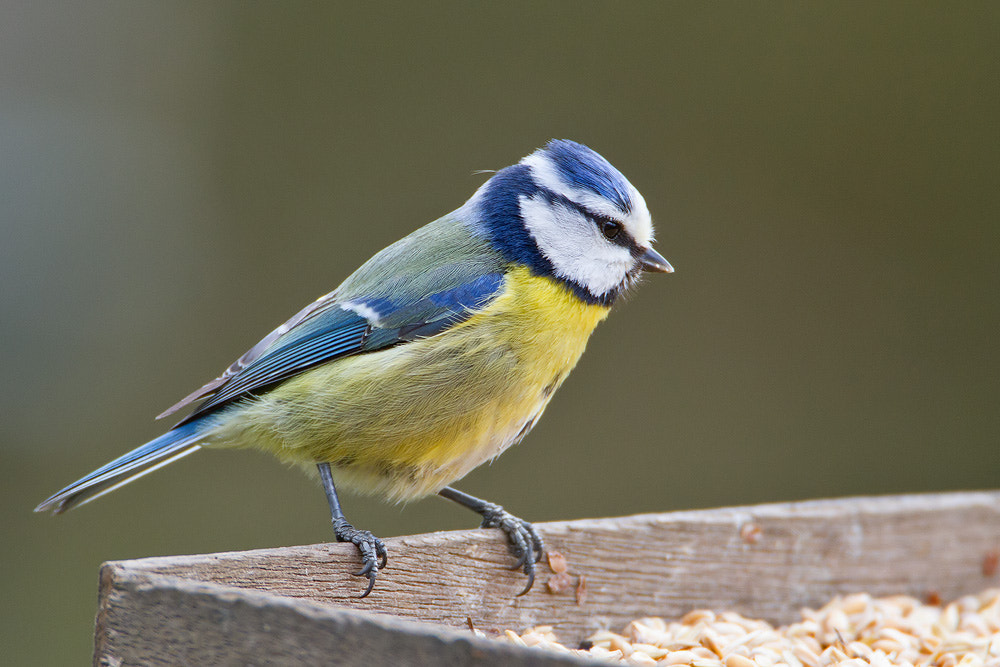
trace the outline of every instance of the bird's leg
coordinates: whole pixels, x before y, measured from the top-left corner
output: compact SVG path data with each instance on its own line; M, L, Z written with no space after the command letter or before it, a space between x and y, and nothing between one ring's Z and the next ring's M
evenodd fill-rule
M517 595L525 595L532 587L535 575L535 565L542 557L544 550L544 543L532 524L509 513L502 507L467 494L451 487L445 487L437 493L442 496L478 513L483 517L481 528L499 528L507 535L511 548L518 560L512 569L522 568L528 578L527 586Z
M317 465L330 508L333 526L336 538L340 542L351 542L359 549L364 564L361 570L355 573L356 576L365 576L369 579L366 591L359 597L364 598L373 590L378 570L385 567L387 563L387 552L384 543L369 531L356 529L347 521L342 510L334 484L329 463L319 463Z

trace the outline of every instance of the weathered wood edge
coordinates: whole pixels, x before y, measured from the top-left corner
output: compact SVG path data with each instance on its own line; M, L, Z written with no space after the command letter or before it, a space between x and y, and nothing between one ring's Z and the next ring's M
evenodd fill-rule
M267 593L168 576L105 568L102 572L102 595L93 665L101 667L123 667L127 665L357 665L447 665L570 667L593 665L594 661L570 654L560 654L479 637L472 633L368 612L333 607L304 600L289 599Z
M487 633L551 623L564 641L572 644L599 627L619 627L632 618L653 614L674 618L695 607L728 608L776 622L789 622L802 606L816 606L836 594L865 590L876 595L907 593L921 597L931 591L946 599L997 584L996 573L984 573L984 557L1000 548L1000 492L962 492L958 493L849 498L537 524L549 547L566 555L574 585L555 594L546 591L547 566L529 596L513 597L523 584L523 574L507 570L512 560L498 531L474 530L436 533L387 539L391 560L369 599L356 599L362 584L349 573L359 566L352 545L331 544L113 562L105 565L111 580L126 574L163 575L242 588L267 590L277 595L459 627L469 618ZM579 574L586 577L586 597L580 604L575 594Z

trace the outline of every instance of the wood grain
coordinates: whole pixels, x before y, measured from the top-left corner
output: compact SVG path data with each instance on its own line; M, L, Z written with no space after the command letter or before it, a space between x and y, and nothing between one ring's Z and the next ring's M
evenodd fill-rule
M571 585L554 594L545 585L552 572L543 560L535 587L527 596L514 597L524 584L523 574L508 569L513 561L498 530L477 530L437 533L388 539L389 561L370 597L358 600L363 580L349 574L360 566L352 545L326 544L218 554L143 559L106 563L102 572L98 654L113 655L116 647L130 632L140 608L129 611L139 581L149 590L169 590L178 579L265 592L289 602L299 600L324 606L423 621L467 631L468 619L487 633L551 623L565 643L575 643L596 629L622 626L631 619L647 615L677 617L694 608L730 609L779 623L793 619L801 607L818 605L837 594L863 590L875 595L905 593L921 597L933 592L945 600L999 583L997 573L984 572L984 559L1000 547L1000 491L829 500L536 524L550 548L567 557ZM585 596L577 601L579 575L586 577ZM179 593L163 605L182 605L184 596Z
M593 667L595 661L571 655L552 654L476 636L465 632L363 611L344 609L302 600L284 598L253 590L229 588L214 584L121 570L112 582L102 581L102 603L98 618L94 665L99 667L205 665L300 667L304 665L396 665L406 666L475 665L479 667Z

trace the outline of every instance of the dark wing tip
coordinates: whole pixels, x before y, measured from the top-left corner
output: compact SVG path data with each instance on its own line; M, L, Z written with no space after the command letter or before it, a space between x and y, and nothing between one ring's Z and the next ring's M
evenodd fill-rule
M70 502L70 498L64 497L63 491L50 497L35 507L33 511L37 513L49 512L53 515L58 515L64 513L73 506Z
M51 500L46 500L35 507L33 511L37 513L45 512L51 509Z

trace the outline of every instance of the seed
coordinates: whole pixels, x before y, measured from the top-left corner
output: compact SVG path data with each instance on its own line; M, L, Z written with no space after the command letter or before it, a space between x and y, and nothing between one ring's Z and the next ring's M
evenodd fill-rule
M703 632L700 641L702 645L717 657L722 657L722 651L721 638L713 631L709 628L706 628Z
M802 664L808 667L819 667L820 663L819 655L806 646L802 643L798 643L794 645L793 654L799 659Z
M994 575L1000 565L1000 550L992 550L986 553L982 562L982 572L985 577L989 577Z
M846 614L858 614L867 609L871 603L871 598L868 594L862 593L846 596L841 603L841 610Z
M817 610L803 609L798 622L777 629L762 620L748 618L731 611L694 610L675 622L652 617L638 619L628 624L622 634L601 630L580 643L580 649L569 649L559 643L551 625L539 625L520 634L508 631L501 637L517 644L637 664L700 667L1000 667L1000 589L989 589L977 595L967 595L943 607L903 595L880 598L861 593L835 598Z
M577 605L582 605L586 600L587 595L586 576L581 573L578 578L577 586L575 592L575 597Z
M711 610L700 609L689 612L681 618L680 623L687 625L694 625L700 622L710 623L714 622L716 615Z
M982 658L975 653L966 653L958 663L958 667L982 667L984 662Z
M691 663L691 667L722 667L722 662L717 659L710 659L700 658L695 660Z
M559 574L567 572L567 562L565 557L560 552L554 551L549 551L547 555L549 567L554 573Z
M840 663L839 667L869 667L869 663L859 658L853 658Z
M752 659L736 654L730 654L725 660L726 667L759 667Z
M698 657L691 651L687 650L671 651L663 662L666 665L673 665L690 664Z
M897 642L891 639L880 639L873 642L871 646L872 649L882 651L885 653L892 653L901 651L903 647Z
M516 644L524 646L526 645L522 638L511 630L507 630L506 635L509 640Z
M572 585L572 578L564 572L552 575L547 582L546 585L549 592L554 594L566 589Z
M855 657L869 658L873 652L873 648L861 641L855 640L846 645L846 652Z
M620 650L623 656L628 657L632 651L632 647L628 639L620 635L613 634L610 638L609 643L609 648L612 650Z
M637 651L639 651L655 660L659 660L666 657L670 652L669 650L652 644L642 643L635 643L631 646Z
M763 533L763 529L756 523L749 522L742 525L739 531L741 539L748 544L756 544L760 539Z

